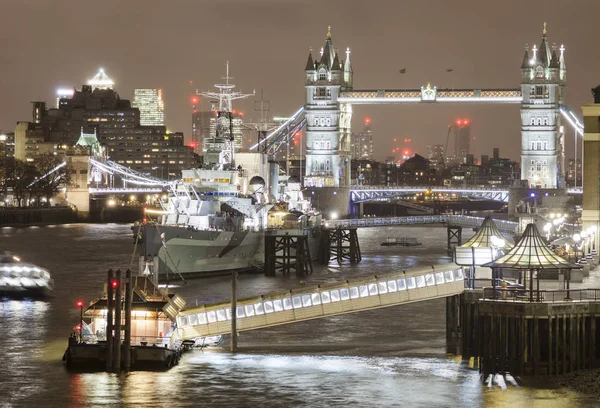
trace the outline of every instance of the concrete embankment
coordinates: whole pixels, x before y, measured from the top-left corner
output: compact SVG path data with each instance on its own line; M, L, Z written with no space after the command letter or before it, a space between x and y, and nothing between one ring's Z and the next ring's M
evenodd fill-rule
M144 217L144 212L142 207L121 207L106 209L105 208L93 209L88 213L84 213L78 212L69 207L54 207L50 208L6 208L0 209L0 227L12 227L35 226L62 224L67 224L80 222L103 223L131 223Z

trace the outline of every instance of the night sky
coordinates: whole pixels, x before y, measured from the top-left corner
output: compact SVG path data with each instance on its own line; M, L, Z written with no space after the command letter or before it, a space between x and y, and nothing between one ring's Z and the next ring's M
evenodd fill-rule
M54 105L56 88L63 86L81 87L101 66L116 83L115 88L123 98L133 99L133 88L163 88L166 101L166 123L169 129L190 135L192 87L207 90L223 76L226 60L230 61L235 84L245 92L264 90L265 99L271 101L271 115L284 116L293 113L304 101L304 67L310 46L316 55L324 42L327 26L331 24L334 44L342 52L351 46L355 89L417 88L429 82L441 88L518 88L525 43L540 45L543 21L548 22L548 42L565 45L568 74L568 105L580 116L580 105L591 102L590 89L600 83L600 55L597 44L600 1L596 0L509 0L497 1L465 0L327 0L193 0L146 1L138 0L0 0L0 129L11 131L18 120L31 120L29 101L44 100ZM445 142L447 125L459 117L468 117L472 123L472 149L475 154L492 154L492 147L500 147L502 155L518 159L520 152L520 122L518 105L437 105L354 107L353 131L359 130L364 117L371 116L375 138L375 156L380 159L390 154L394 139L413 138L412 146L405 146L426 155L426 144ZM252 117L253 102L245 102L235 106ZM573 155L573 133L569 129L567 141L567 156Z

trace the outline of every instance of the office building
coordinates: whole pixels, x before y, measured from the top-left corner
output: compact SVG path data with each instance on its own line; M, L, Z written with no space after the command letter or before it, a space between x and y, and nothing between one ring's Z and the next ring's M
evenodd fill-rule
M352 160L373 160L373 136L372 134L371 119L367 117L364 121L364 126L362 131L358 134L354 133L352 135L353 139L352 144Z
M464 163L467 157L470 153L470 144L471 134L470 121L467 119L457 119L455 129L455 150L454 154L459 163Z
M192 113L192 146L196 154L202 154L203 152L204 140L210 136L211 127L210 120L215 117L215 113L211 111L198 111L194 109Z
M139 109L140 113L140 124L143 126L164 126L164 103L162 89L135 89L134 94L133 107Z

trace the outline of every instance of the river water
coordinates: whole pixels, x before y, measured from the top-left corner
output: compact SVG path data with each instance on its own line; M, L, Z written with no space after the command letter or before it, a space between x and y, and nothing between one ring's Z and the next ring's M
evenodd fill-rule
M107 269L128 268L134 251L129 225L73 224L58 226L0 229L0 247L19 255L25 260L49 269L55 280L55 293L47 301L13 300L3 299L0 303L0 407L91 407L102 406L171 407L212 406L243 407L321 407L339 406L376 407L560 407L597 406L596 402L568 390L544 384L490 390L481 385L478 372L445 351L445 301L436 300L316 320L255 331L240 333L238 354L230 355L226 349L196 350L184 355L179 365L166 372L134 372L126 374L72 373L65 370L61 361L68 337L80 314L74 303L79 299L89 301L101 295ZM305 281L309 285L451 261L445 254L445 229L437 227L366 228L359 231L363 260L359 265L319 267ZM229 299L230 282L228 278L211 278L191 281L175 289L191 304ZM240 298L298 286L301 282L294 277L267 278L261 275L242 275L239 284ZM424 246L411 248L382 247L378 244L387 237L417 237Z

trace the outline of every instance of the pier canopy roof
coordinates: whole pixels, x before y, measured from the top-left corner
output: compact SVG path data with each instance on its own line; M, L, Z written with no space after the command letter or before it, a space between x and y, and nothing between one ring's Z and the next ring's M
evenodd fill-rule
M514 244L509 240L504 238L502 234L491 217L487 216L478 230L475 235L474 235L460 247L494 247L500 249L505 249L510 247Z
M479 266L491 262L500 255L502 251L511 247L514 244L505 238L504 238L491 217L487 216L475 235L462 245L455 248L455 261L458 265L469 266Z
M493 268L520 269L532 270L537 269L575 269L580 267L555 254L544 241L535 225L536 224L528 224L522 236L515 246L505 255L489 263L482 265Z

